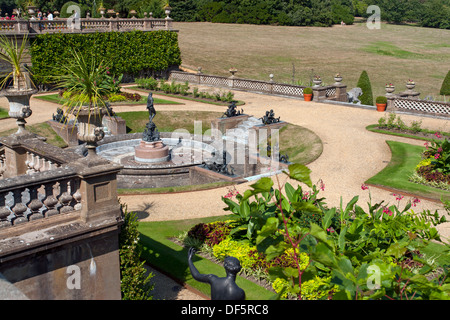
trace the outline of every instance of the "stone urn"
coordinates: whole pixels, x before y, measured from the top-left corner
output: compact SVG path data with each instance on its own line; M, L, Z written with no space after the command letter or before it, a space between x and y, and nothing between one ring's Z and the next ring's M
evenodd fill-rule
M102 140L105 135L102 122L103 116L107 114L107 108L95 108L81 107L81 109L77 108L71 112L77 117L78 132L77 136L79 140L86 143L86 147L88 150L88 156L96 155L96 149L98 141Z
M132 10L129 12L131 16L131 18L136 18L137 12L134 10Z
M338 75L337 75L334 77L335 85L338 85L342 82L343 78L342 76Z
M105 12L106 9L104 7L100 7L102 8L99 8L99 12L101 16L101 18L104 18Z
M0 96L3 96L7 98L9 103L9 113L8 113L10 117L16 119L18 127L17 133L21 133L25 130L26 118L30 117L32 113L30 106L30 97L38 91L35 89L16 90L14 89L7 89L0 92Z
M413 82L407 82L406 84L406 88L411 91L415 88L415 83Z
M36 6L27 6L27 11L30 16L31 17L35 17L36 12L37 8Z
M392 94L395 90L395 86L391 85L389 85L385 87L385 90L387 94Z
M313 80L314 86L317 87L321 85L322 81L320 78L316 78L314 79Z

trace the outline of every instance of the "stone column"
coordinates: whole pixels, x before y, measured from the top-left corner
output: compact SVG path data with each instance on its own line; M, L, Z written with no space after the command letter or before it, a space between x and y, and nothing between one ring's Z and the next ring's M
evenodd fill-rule
M312 88L313 92L313 101L317 101L315 102L321 101L326 99L326 87L317 86L313 86Z
M117 174L122 168L122 166L108 161L98 156L91 156L79 160L73 163L78 167L77 173L81 180L79 191L81 195L81 212L80 216L82 220L87 223L100 219L115 219L120 217L120 207L117 195Z

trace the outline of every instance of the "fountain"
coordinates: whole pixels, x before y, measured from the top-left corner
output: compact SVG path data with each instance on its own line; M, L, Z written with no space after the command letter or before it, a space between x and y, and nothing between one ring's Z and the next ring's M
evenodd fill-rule
M107 136L98 143L97 154L102 157L122 165L123 169L118 175L118 188L148 188L182 186L204 184L222 181L227 181L235 183L246 182L262 175L269 175L281 171L273 169L287 167L286 163L280 163L278 155L271 158L259 155L256 142L264 128L275 124L264 124L260 119L243 114L243 110L235 113L235 104L231 105L223 117L216 120L229 123L231 118L235 117L234 127L223 131L216 129L225 127L217 122L211 124L212 129L203 134L202 128L194 127L194 134L190 134L185 130L177 130L173 132L159 132L157 127L153 120L156 115L152 97L150 92L148 99L147 109L149 113L149 120L143 133L113 135ZM284 123L278 121L276 124L278 127Z

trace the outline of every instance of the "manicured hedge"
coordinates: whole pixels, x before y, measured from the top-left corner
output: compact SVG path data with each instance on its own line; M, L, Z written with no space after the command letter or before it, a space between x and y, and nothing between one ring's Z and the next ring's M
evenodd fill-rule
M442 84L440 91L440 95L450 95L450 70L449 70Z
M113 74L124 74L126 77L161 73L169 68L181 65L181 54L178 44L178 33L171 31L153 31L149 32L137 31L129 32L112 32L85 34L66 34L62 33L38 35L31 43L32 69L36 81L40 83L52 83L51 77L59 74L58 66L68 59L71 47L80 51L104 60L110 67Z

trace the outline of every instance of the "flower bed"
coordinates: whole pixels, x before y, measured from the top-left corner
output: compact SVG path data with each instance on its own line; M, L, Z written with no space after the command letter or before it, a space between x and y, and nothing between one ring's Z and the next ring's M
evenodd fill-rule
M416 174L431 185L447 190L450 190L450 143L448 139L438 140L444 138L437 131L434 136L438 139L433 139L431 143L427 142L425 143L426 149L422 154L423 160L416 166ZM418 179L413 177L412 179Z
M417 213L409 209L416 206L418 199L411 200L401 210L400 203L404 197L396 194L397 206L382 202L373 204L369 200L367 212L357 204L357 196L345 205L341 204L340 208L329 208L319 194L325 187L322 181L318 187L312 184L309 176L310 170L303 165L293 164L286 173L292 179L302 182L296 189L289 183L275 188L271 178L262 178L241 195L231 191L222 199L236 219L218 223L197 225L182 237L186 246L196 246L216 259L221 260L227 255L234 256L239 259L245 273L267 280L275 291L283 298L314 299L449 299L450 293L449 280L447 276L450 258L447 254L443 260L434 259L430 240L441 241L435 226L446 221L445 217L427 210ZM369 190L367 186L362 185L362 190ZM307 185L311 190L304 189L303 184ZM321 217L312 219L312 214Z

